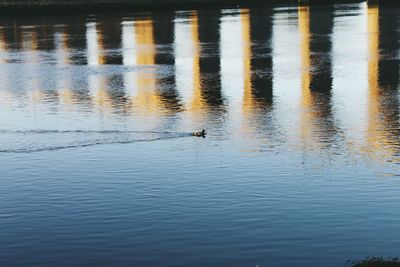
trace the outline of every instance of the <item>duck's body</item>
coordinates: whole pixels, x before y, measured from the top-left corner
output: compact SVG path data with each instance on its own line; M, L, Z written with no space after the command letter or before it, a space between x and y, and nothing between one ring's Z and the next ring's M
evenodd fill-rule
M201 131L194 132L193 131L192 136L201 137L205 138L206 134L206 131L204 129Z

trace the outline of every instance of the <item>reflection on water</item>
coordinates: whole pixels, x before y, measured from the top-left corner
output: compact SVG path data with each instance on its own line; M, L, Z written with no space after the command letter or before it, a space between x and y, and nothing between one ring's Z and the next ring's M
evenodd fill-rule
M330 148L354 150L354 145L344 145L357 143L357 153L384 155L386 159L395 160L397 154L398 116L398 96L397 91L399 80L398 45L398 17L395 10L373 6L361 6L317 7L302 6L287 10L289 17L284 17L279 9L206 10L135 15L107 15L63 17L4 17L1 22L0 41L2 77L1 90L3 106L23 106L22 112L37 106L55 116L62 116L63 112L77 110L124 116L136 116L153 117L153 126L157 125L164 116L176 116L181 113L198 117L194 122L206 124L204 115L212 115L224 120L224 113L232 114L242 121L239 126L243 135L276 134L302 150ZM360 21L364 19L368 21L365 28L354 34L366 34L368 43L366 54L353 63L359 69L368 68L368 89L366 95L368 108L367 125L358 129L360 134L355 141L341 127L340 118L345 116L335 98L334 79L341 80L334 73L335 65L333 55L335 31L344 31L347 27L335 26L334 21L347 17L346 12ZM291 102L292 111L300 115L287 129L289 118L282 107L284 102ZM280 87L280 81L288 78L295 83L299 82L300 94L295 93L295 88ZM299 49L298 57L282 61L284 49ZM294 30L285 34L273 32L284 24L291 29L298 27L298 38ZM365 103L355 100L354 105L361 107ZM286 65L300 64L291 70ZM363 77L351 77L363 81ZM360 48L364 43L355 43ZM335 17L335 13L345 15Z
M369 146L373 149L378 150L381 155L386 158L390 158L398 155L398 148L399 126L399 100L398 91L400 79L399 52L400 46L398 42L399 33L398 31L399 19L394 10L388 9L381 9L377 6L371 6L368 10L369 53L368 70L368 84L369 88L368 101L368 128L367 137Z
M400 101L398 92L400 80L400 15L398 8L357 3L326 6L297 6L212 10L201 10L59 16L1 17L0 23L0 158L7 163L0 166L0 199L1 221L14 226L13 215L22 220L7 233L0 230L0 245L8 248L1 255L8 264L22 249L33 257L20 261L22 267L33 263L36 247L54 249L54 256L62 254L52 242L71 248L71 258L93 259L100 254L121 259L115 266L160 266L160 262L180 266L249 266L340 266L346 259L367 257L377 250L367 245L369 238L381 244L383 254L395 251L399 244L396 235L376 228L398 230L398 184L393 180L378 180L381 175L397 177L400 151ZM39 197L50 195L71 218L68 228L56 228L65 216L53 210L59 217L42 221L40 215L47 200ZM55 232L37 246L32 244L30 227L47 227ZM191 137L190 132L204 128L210 133L205 140ZM23 216L36 218L37 226L26 225ZM92 249L93 254L82 256L75 248ZM81 243L69 235L69 231L87 238ZM135 256L127 256L126 243L135 249ZM30 199L40 207L25 209ZM67 260L58 266L76 266L75 262ZM213 261L198 258L213 254ZM99 205L97 188L103 194ZM52 174L59 179L47 180Z
M325 145L329 146L334 144L336 135L334 114L332 112L332 45L331 39L333 28L333 10L329 8L316 9L315 7L299 7L299 26L301 37L301 53L302 75L301 86L302 84L301 101L303 110L301 113L301 132L305 147L309 147Z

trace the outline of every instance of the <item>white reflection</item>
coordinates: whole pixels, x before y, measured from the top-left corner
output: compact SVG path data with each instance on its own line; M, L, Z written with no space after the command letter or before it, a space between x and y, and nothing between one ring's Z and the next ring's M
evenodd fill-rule
M93 66L99 65L103 63L102 60L101 51L102 49L100 44L101 40L100 40L96 25L96 22L91 22L86 24L86 33L87 53L87 57L88 65Z
M126 21L122 23L122 40L123 60L123 64L126 65L131 66L135 65L137 60L136 57L136 47L135 42L136 38L135 33L135 29L134 22L132 21Z
M86 24L86 32L87 54L87 60L89 66L96 66L104 64L103 55L102 40L101 35L98 31L96 22L91 22ZM92 74L88 78L88 84L89 92L95 103L102 109L110 106L110 99L107 92L106 87L106 79L104 76Z
M236 102L235 106L243 100L244 91L243 93L244 83L244 63L243 54L245 50L244 47L249 45L247 40L243 37L243 27L240 13L235 13L237 14L222 16L220 30L221 28L221 42L220 46L221 56L221 80L222 90L224 94L231 98Z
M64 31L59 31L55 33L54 38L55 43L56 55L57 64L61 67L65 65L70 65L70 52L68 48L67 42L68 36ZM71 78L69 74L64 72L65 71L60 71L57 78L56 83L59 97L62 102L67 103L73 103L73 95L71 82Z
M368 50L368 35L364 34L355 34L355 32L364 32L367 27L367 4L362 2L359 6L359 12L357 16L340 16L349 10L340 11L336 11L332 41L333 39L333 77L335 77L333 81L333 110L335 117L347 140L349 144L363 140L363 131L365 131L367 122L367 101L368 75L366 66L368 58L370 57Z
M185 105L189 103L192 97L193 93L194 65L194 61L199 49L198 45L197 40L192 38L197 32L193 34L194 29L193 26L193 22L188 23L188 20L182 20L176 19L174 25L175 41L174 45L175 58L176 82L177 89L182 97L183 101ZM197 18L191 17L195 20Z
M122 23L122 36L123 64L127 66L135 66L137 61L136 54L136 45L135 41L136 41L134 21L127 21ZM137 90L137 80L136 73L132 71L124 73L124 81L125 93L129 96L133 96Z

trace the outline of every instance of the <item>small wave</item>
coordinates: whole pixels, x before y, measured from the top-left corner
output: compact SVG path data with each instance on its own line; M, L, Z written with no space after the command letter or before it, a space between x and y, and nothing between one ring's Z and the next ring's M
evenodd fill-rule
M68 149L89 147L102 145L117 144L129 144L139 142L151 142L161 140L173 139L186 137L190 137L192 133L186 132L149 131L136 131L130 130L126 131L116 130L0 130L0 133L13 134L23 134L28 140L18 145L8 148L2 148L0 143L0 153L30 153ZM47 139L39 138L42 134L77 134L77 136L71 136L74 138L67 140L62 138L56 139L53 135ZM106 138L98 138L100 133L103 137L106 135ZM34 136L40 139L36 140L33 137ZM152 136L143 136L144 135L154 135ZM33 135L31 138L29 133ZM140 133L140 137L136 135ZM85 140L81 140L83 136Z
M89 133L96 134L121 134L125 133L130 134L128 133L149 134L173 134L177 132L159 131L146 131L124 130L45 130L39 129L37 130L0 130L0 133L13 134L55 134L76 133L80 133L84 134L86 133L91 134ZM183 134L190 134L188 133L180 133Z

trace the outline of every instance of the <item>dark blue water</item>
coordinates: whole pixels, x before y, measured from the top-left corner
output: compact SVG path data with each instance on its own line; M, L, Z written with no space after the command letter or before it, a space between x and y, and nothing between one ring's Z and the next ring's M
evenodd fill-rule
M373 7L362 3L321 7L288 7L185 11L132 14L128 13L60 16L2 17L0 24L0 266L328 266L343 266L347 261L373 256L399 256L400 238L400 151L399 92L400 72L399 13L397 8ZM206 138L193 137L190 132L204 128L209 132Z

